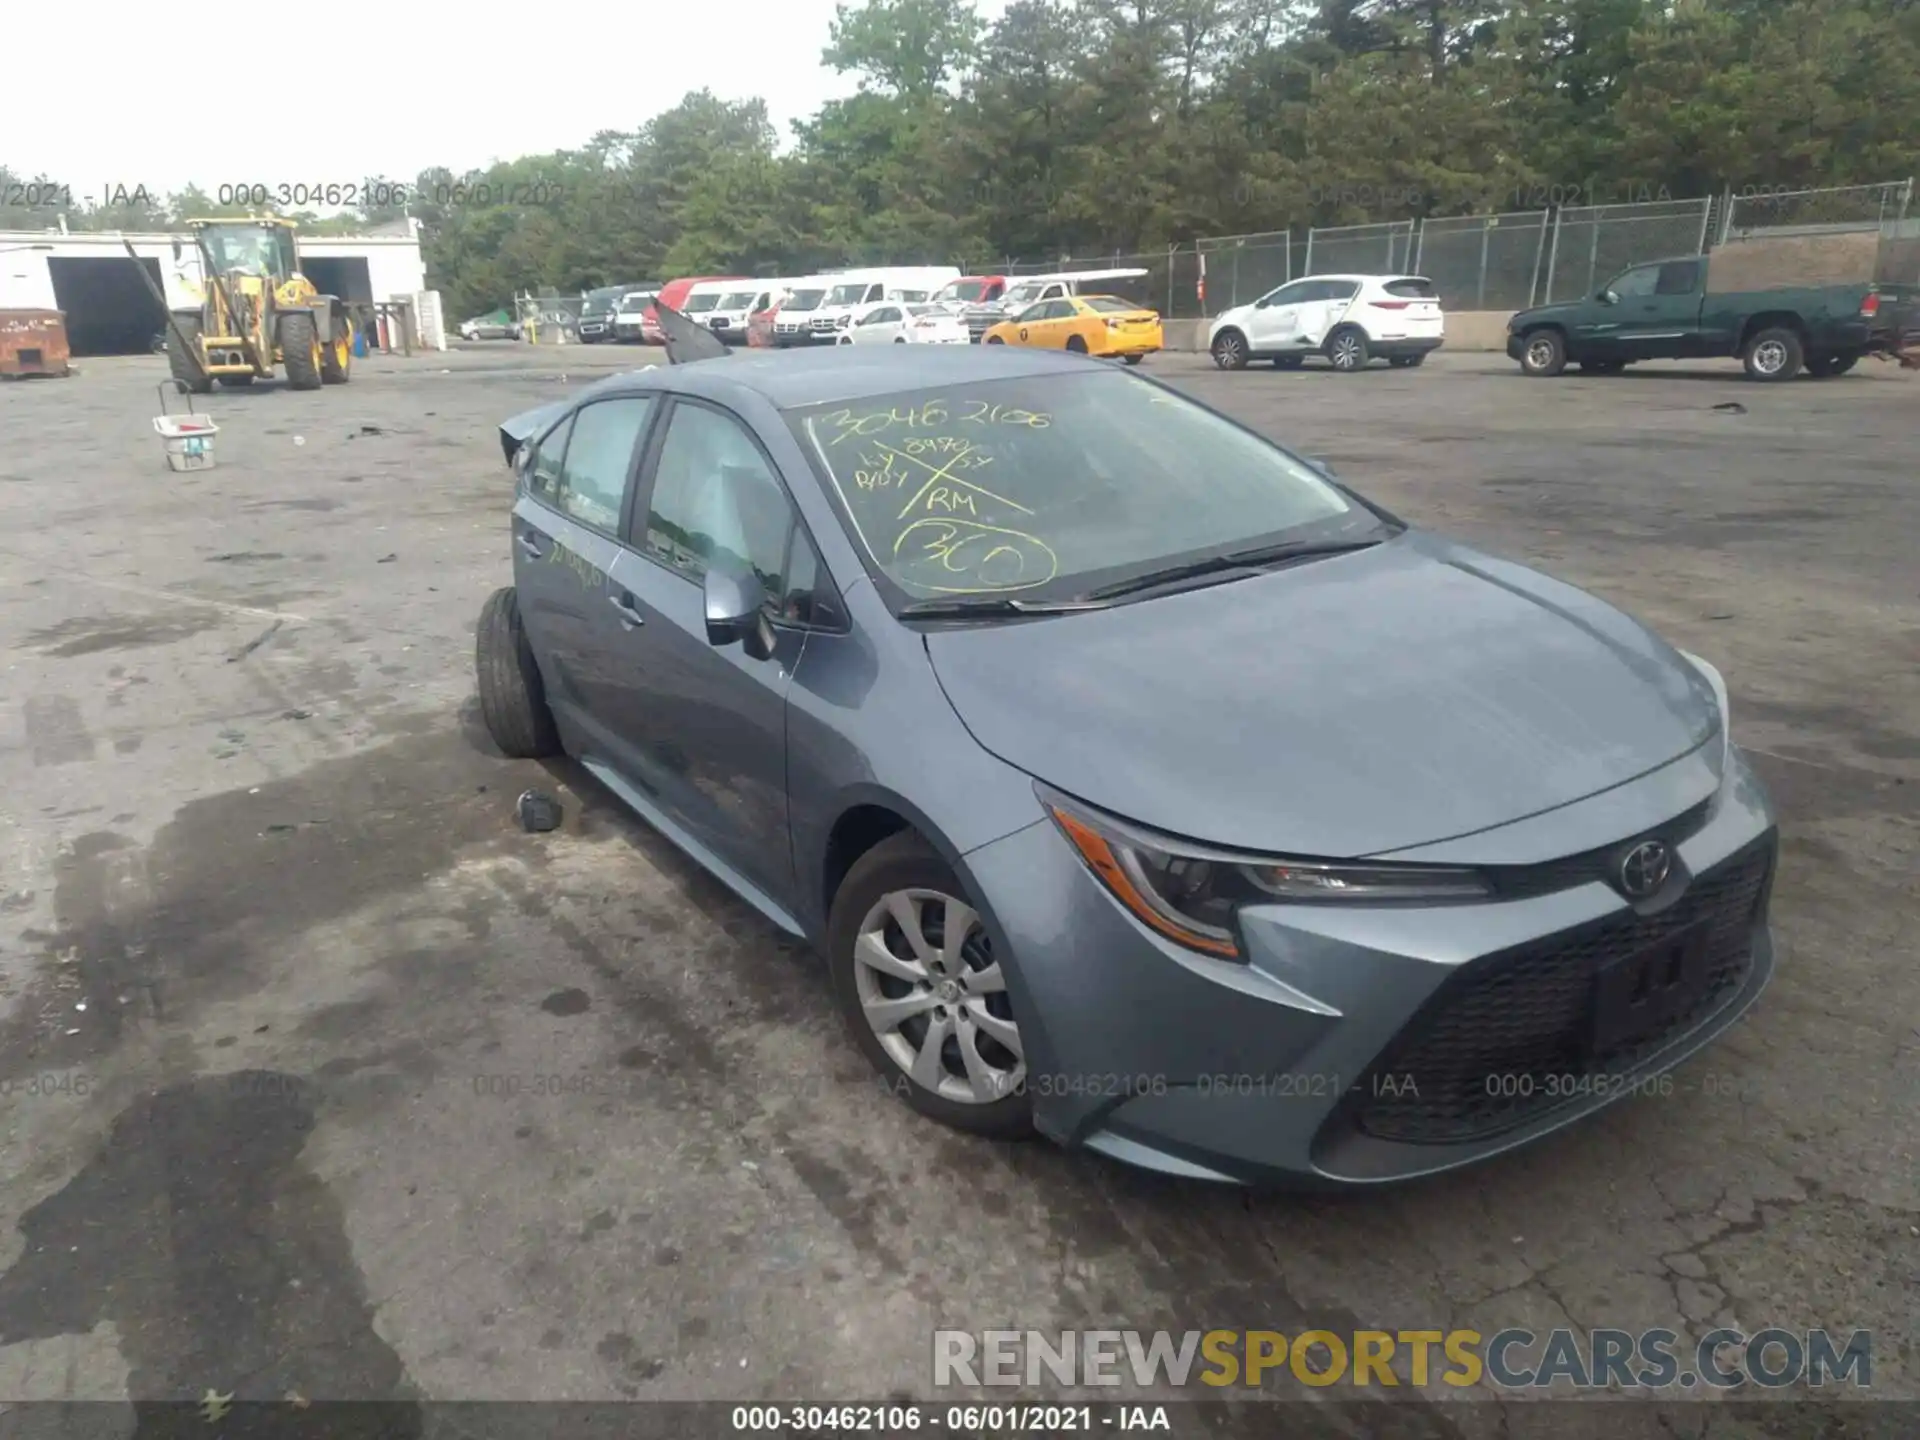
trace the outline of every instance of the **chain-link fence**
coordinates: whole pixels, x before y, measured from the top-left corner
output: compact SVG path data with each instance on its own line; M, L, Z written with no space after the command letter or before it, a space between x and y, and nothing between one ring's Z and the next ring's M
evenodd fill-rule
M1629 266L1662 259L1703 254L1708 247L1710 199L1585 207L1565 207L1555 212L1547 262L1535 303L1544 304L1574 300L1595 294L1601 283Z
M1194 260L1195 280L1191 317L1179 310L1167 311L1169 318L1193 318L1253 302L1293 278L1294 243L1290 232L1280 231L1266 234L1204 239L1196 243ZM1204 279L1204 296L1199 292Z
M1914 179L1875 185L1790 191L1760 187L1728 193L1724 201L1720 241L1751 236L1756 232L1884 229L1906 220L1913 201Z
M578 321L585 302L583 295L523 294L515 296L515 316L521 330L521 338L534 343L575 343L579 342Z
M1551 227L1551 212L1542 210L1428 220L1420 226L1411 270L1432 280L1446 310L1519 310L1529 305L1538 285Z
M1308 233L1301 273L1305 275L1347 273L1363 274L1403 272L1411 266L1417 221L1398 221L1375 224L1311 229Z

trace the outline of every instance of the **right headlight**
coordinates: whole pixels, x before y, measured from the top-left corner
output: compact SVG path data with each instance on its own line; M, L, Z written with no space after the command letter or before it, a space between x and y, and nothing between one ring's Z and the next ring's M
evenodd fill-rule
M1708 683L1714 694L1721 745L1721 774L1725 774L1726 762L1731 758L1730 705L1725 679L1717 668L1697 655L1682 650L1678 652Z
M1241 905L1266 902L1446 902L1484 898L1494 893L1486 879L1474 870L1458 867L1264 857L1163 840L1104 816L1097 816L1050 791L1040 790L1040 798L1057 825L1096 877L1135 917L1154 931L1191 949L1223 959L1244 960L1235 923Z

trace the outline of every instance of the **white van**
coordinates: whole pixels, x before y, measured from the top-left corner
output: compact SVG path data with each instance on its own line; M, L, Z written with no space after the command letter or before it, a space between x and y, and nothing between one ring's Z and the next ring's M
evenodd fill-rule
M811 321L828 294L844 277L836 274L822 274L795 279L790 282L786 296L781 301L774 325L774 340L777 348L807 343L811 333Z
M913 303L924 302L934 291L961 274L957 267L886 267L851 271L839 276L809 320L809 336L816 341L835 341L839 331L849 325L855 312L868 304L887 299Z
M745 344L749 316L769 307L780 294L786 281L771 279L753 280L726 282L720 285L720 297L713 307L697 318L725 342L733 344Z
M722 297L730 291L751 283L733 279L701 281L688 288L680 311L703 327Z

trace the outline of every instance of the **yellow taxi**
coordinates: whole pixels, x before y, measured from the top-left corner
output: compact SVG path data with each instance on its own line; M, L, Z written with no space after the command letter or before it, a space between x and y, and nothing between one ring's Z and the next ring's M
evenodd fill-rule
M1137 364L1144 356L1164 348L1160 314L1122 298L1106 295L1087 295L1049 299L1030 306L1015 317L990 327L983 338L985 343L1054 348L1120 359L1130 365Z

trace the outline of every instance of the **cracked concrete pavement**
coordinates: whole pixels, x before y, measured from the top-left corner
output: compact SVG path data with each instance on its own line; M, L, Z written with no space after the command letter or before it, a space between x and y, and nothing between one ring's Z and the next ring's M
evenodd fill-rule
M471 696L472 623L484 594L510 576L498 420L642 357L638 351L497 346L362 364L346 391L216 393L217 469L173 476L149 426L161 360L84 360L76 377L0 390L0 1400L247 1395L398 1399L838 1398L928 1394L934 1328L1407 1329L1872 1329L1876 1393L1916 1400L1915 1314L1920 1288L1920 502L1913 422L1920 381L1868 364L1847 379L1761 388L1718 366L1530 383L1499 357L1442 356L1418 372L1216 374L1191 357L1157 356L1149 369L1313 455L1403 515L1590 587L1724 669L1738 740L1752 752L1782 811L1778 976L1748 1020L1654 1095L1478 1171L1400 1190L1344 1197L1252 1196L1145 1176L1043 1144L999 1147L938 1130L884 1095L836 1022L818 967L572 768L504 761L485 740ZM1370 1412L1290 1406L1287 1434L1465 1436L1573 1433L1561 1410L1434 1386ZM1673 1416L1611 1406L1596 1435L1796 1435L1802 1411L1692 1403ZM513 825L513 796L534 783L562 796L564 827L531 837Z

